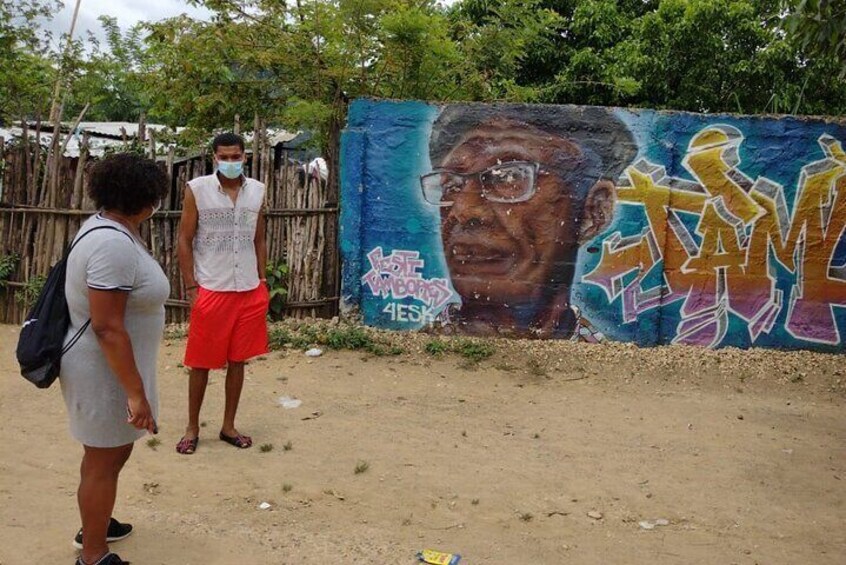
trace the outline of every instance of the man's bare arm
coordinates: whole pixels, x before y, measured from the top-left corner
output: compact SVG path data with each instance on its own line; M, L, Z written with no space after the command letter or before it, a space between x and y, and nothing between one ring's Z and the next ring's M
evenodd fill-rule
M194 272L193 242L196 234L198 222L198 212L196 202L190 187L186 186L184 193L184 198L179 230L177 249L178 258L183 281L188 293L192 305L196 297L197 285Z
M256 234L254 239L258 274L259 279L266 279L267 259L266 232L266 218L263 208L259 213L257 221Z

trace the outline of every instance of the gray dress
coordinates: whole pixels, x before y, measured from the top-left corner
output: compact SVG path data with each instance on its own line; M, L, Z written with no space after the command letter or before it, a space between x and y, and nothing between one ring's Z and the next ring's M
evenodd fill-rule
M112 226L124 232L102 229L86 235L74 248L68 260L65 288L72 322L66 338L66 343L90 317L88 288L129 292L124 323L130 337L136 365L141 375L146 395L156 418L158 414L158 394L156 380L156 362L165 322L164 303L169 294L169 282L159 265L140 242L121 224L104 218L98 214L86 221L80 229L79 235L96 226ZM62 358L60 384L69 415L71 435L86 446L105 448L121 446L132 443L146 434L127 423L127 397L117 377L110 368L90 326L77 342Z

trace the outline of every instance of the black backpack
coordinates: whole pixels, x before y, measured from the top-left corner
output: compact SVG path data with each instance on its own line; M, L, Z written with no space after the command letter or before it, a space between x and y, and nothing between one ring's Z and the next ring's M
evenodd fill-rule
M61 260L52 267L36 302L28 314L19 336L16 353L23 377L39 388L48 388L59 375L61 358L80 338L90 323L90 318L70 340L65 347L64 342L70 323L70 315L65 293L67 261L70 253L77 243L88 234L99 229L109 229L123 233L120 229L108 226L100 226L91 229L79 236L68 249Z

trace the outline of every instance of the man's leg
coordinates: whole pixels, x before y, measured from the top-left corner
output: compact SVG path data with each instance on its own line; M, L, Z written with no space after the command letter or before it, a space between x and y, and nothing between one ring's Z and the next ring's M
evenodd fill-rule
M133 443L113 448L97 448L84 446L85 453L82 460L80 471L81 480L78 489L78 503L81 516L83 532L83 548L81 555L83 561L93 563L105 555L108 551L106 539L109 522L115 503L119 473L132 452Z
M208 382L209 374L209 369L201 369L191 368L189 375L189 397L188 410L189 414L188 421L184 437L187 439L193 439L199 436L200 423L199 418Z
M251 445L251 439L247 436L240 436L235 426L235 419L243 386L244 378L244 371L245 363L230 361L227 368L225 388L225 408L223 424L220 432L231 438L241 437Z

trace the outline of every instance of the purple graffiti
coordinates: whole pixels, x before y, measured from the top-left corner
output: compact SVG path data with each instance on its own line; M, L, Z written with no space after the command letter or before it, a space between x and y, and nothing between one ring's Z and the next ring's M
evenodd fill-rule
M395 250L386 257L381 246L375 248L367 255L371 268L362 278L362 282L368 287L373 295L385 298L391 297L397 299L411 297L424 303L434 309L442 308L449 302L453 294L448 279L442 278L424 279L420 271L425 267L425 260L419 259L419 251Z

